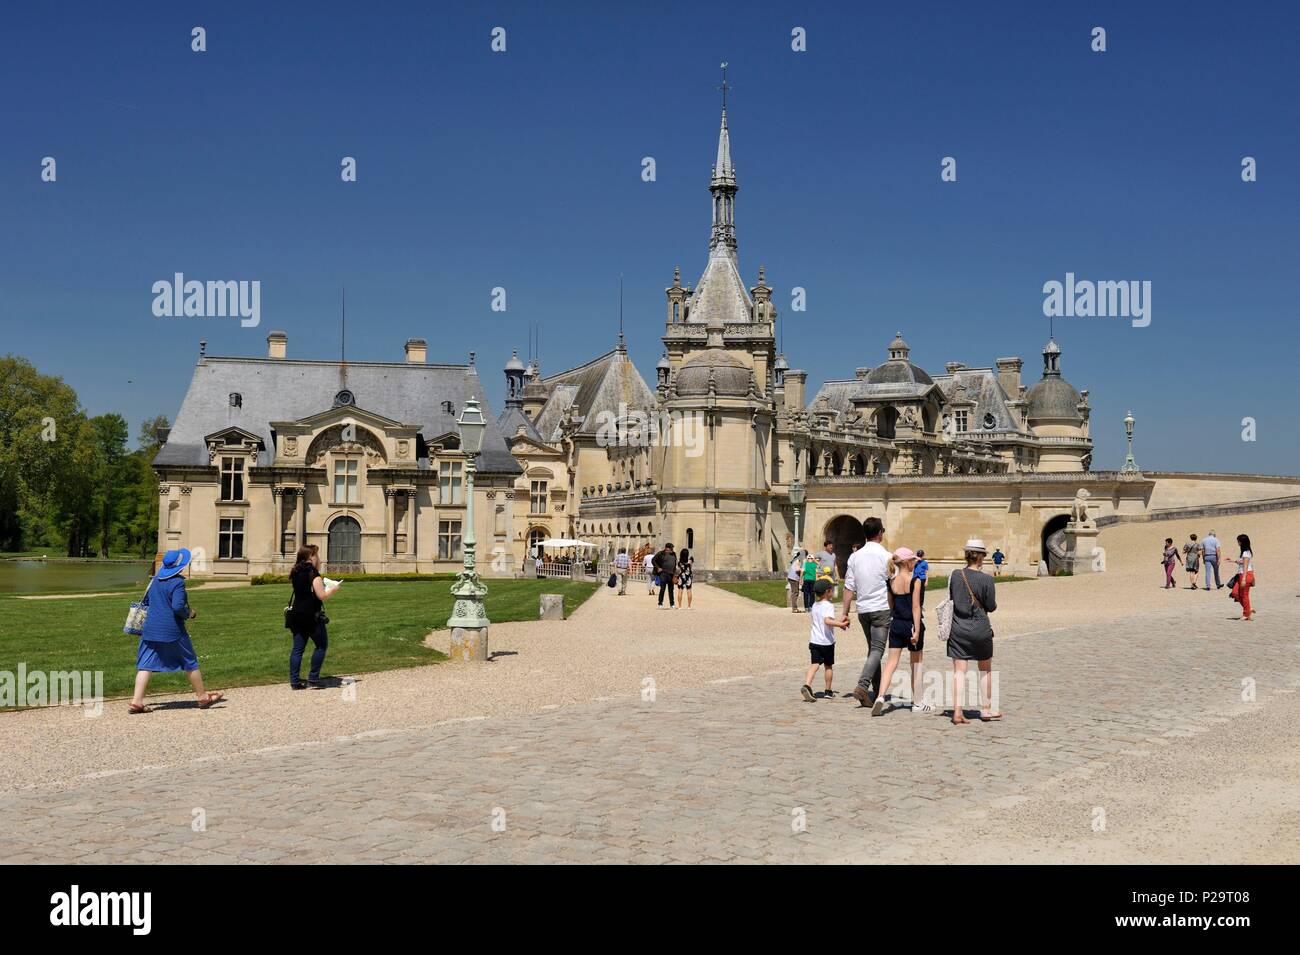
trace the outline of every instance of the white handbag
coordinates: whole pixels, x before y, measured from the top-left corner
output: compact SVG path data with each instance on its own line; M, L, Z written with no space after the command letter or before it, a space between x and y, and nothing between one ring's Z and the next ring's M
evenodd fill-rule
M149 608L143 601L153 581L152 577L141 600L132 602L123 627L123 634L141 637Z
M938 635L941 642L945 642L949 639L954 615L954 603L950 595L936 607L936 613L938 624Z

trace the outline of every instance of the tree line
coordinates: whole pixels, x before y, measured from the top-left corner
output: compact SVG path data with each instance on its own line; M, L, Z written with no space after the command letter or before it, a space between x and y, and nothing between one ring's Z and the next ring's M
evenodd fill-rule
M135 450L128 449L129 424L117 413L90 416L81 405L75 390L58 377L41 374L27 359L12 355L0 356L0 552L21 552L47 548L74 557L154 557L157 538L158 505L157 478L150 465L159 448L158 432L169 424L162 415L140 423Z

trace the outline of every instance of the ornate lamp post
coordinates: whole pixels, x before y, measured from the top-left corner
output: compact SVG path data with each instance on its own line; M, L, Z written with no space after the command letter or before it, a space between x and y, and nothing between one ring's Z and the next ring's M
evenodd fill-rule
M1121 469L1121 473L1128 474L1135 474L1139 473L1139 469L1134 458L1132 445L1135 420L1129 410L1124 420L1127 436L1127 443L1128 449L1125 461Z
M474 479L477 455L481 452L486 423L477 401L469 398L457 422L462 452L466 453L465 472L466 496L466 525L462 533L463 569L450 590L455 600L453 613L448 622L451 632L450 654L453 659L488 660L488 619L484 602L487 589L475 570Z
M800 480L796 479L790 483L788 492L790 501L794 509L794 551L798 550L801 542L800 527L801 510L805 500L805 488Z

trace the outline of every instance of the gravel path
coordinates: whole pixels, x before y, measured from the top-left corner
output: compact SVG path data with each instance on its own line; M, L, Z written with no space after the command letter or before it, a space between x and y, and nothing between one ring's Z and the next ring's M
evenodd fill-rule
M999 592L997 661L1010 720L954 735L945 721L897 711L874 721L846 702L799 703L796 691L806 659L807 619L699 584L694 609L660 610L636 587L623 598L604 588L567 621L505 624L492 628L493 660L363 675L347 688L293 693L281 685L231 690L226 704L203 713L178 694L148 717L128 717L122 701L110 701L97 719L67 707L0 715L6 755L0 773L0 856L48 858L49 826L75 822L100 860L153 858L160 845L183 852L190 809L204 805L240 822L213 830L215 855L271 861L302 856L262 840L252 856L244 832L288 838L301 823L279 817L281 800L329 804L328 859L416 861L482 859L784 860L889 857L901 861L934 862L944 845L977 847L981 861L1295 861L1300 858L1297 735L1300 608L1288 553L1300 522L1289 513L1252 516L1219 528L1220 538L1250 532L1258 556L1257 623L1242 624L1223 592L1163 591L1157 557L1162 538L1208 528L1177 523L1120 526L1104 532L1108 573L1004 585ZM457 801L509 809L529 838L503 852L458 815ZM131 801L145 791L171 795L176 805L132 836L123 827L139 815ZM851 686L866 649L856 629L841 637L837 687ZM811 839L788 841L790 808L812 807ZM1258 700L1241 701L1241 680L1256 680ZM862 780L887 779L884 790L863 791ZM883 843L871 835L882 824L896 836ZM937 646L929 666L947 669Z
M791 672L806 664L807 618L697 583L693 609L657 610L653 599L634 585L623 598L603 587L567 621L499 624L491 628L491 664L456 663L362 675L349 688L291 693L284 685L229 689L227 702L210 711L198 712L189 693L150 698L162 707L148 716L127 717L124 701L110 701L99 718L87 719L79 708L57 708L0 715L8 751L18 757L0 762L0 792L24 786L73 781L88 774L170 764L300 742L327 741L363 733L431 726L446 721L555 710L611 698L637 698L647 677L663 695L740 678ZM1109 565L1107 574L1018 582L1000 587L995 623L999 637L1117 620L1218 604L1225 618L1237 609L1220 593L1160 589L1164 574L1155 560L1165 535L1180 541L1200 523L1163 522L1115 527L1101 534ZM1300 513L1283 512L1239 518L1240 524L1217 526L1222 540L1244 529L1254 541L1260 582L1253 602L1267 614L1270 601L1294 593L1291 549L1300 532ZM838 687L850 687L866 649L857 628L840 637ZM267 648L287 657L288 643Z
M958 727L897 708L877 720L847 699L805 704L795 694L799 671L737 677L719 685L665 689L536 713L516 713L210 757L179 766L133 769L68 786L32 788L0 796L0 856L11 862L650 862L1079 861L1294 861L1300 855L1295 760L1271 761L1295 741L1269 729L1294 714L1300 599L1280 600L1258 624L1230 624L1212 603L1097 628L1089 623L1044 634L1000 637L996 658L1006 722ZM1243 680L1253 681L1254 698L1242 699ZM1100 807L1106 827L1093 829Z

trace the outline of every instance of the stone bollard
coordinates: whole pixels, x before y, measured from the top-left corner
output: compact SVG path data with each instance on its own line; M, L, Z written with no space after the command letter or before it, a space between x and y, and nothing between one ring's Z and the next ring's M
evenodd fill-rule
M544 593L540 595L539 614L539 620L564 620L564 611L563 596L559 594L548 594Z
M478 661L487 661L490 657L487 626L480 628L453 628L451 632L449 656L453 660Z

